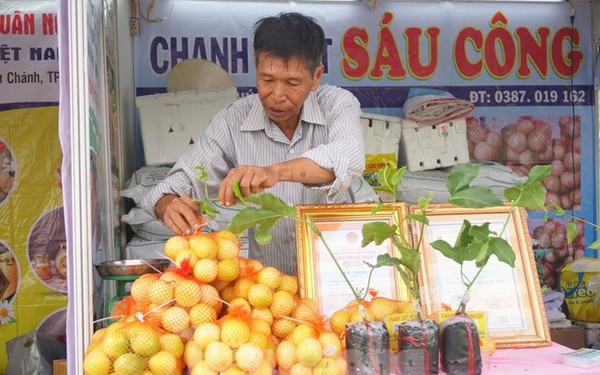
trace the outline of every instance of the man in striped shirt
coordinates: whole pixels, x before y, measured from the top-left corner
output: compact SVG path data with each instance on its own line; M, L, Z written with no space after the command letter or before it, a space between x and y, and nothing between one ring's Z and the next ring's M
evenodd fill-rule
M204 166L209 174L208 193L225 206L230 206L237 202L231 185L234 181L239 182L244 196L264 191L272 193L290 204L308 204L354 202L356 198L349 186L359 178L365 166L363 140L360 125L360 103L349 91L329 85L319 85L324 71L322 60L326 49L323 30L312 18L296 13L285 13L274 17L266 17L256 22L254 34L254 48L257 93L240 99L223 110L213 118L206 132L195 144L192 150L181 156L169 174L141 203L142 208L161 219L176 234L191 234L198 225L199 208L191 198L204 199L204 186L195 179L197 166ZM251 231L249 256L288 274L296 275L296 253L294 222L283 218L272 231L273 241L267 245L257 245Z

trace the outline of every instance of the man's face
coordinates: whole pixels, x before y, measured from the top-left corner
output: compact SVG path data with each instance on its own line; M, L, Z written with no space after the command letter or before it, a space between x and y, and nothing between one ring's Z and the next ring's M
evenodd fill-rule
M256 79L258 94L262 104L269 118L281 128L294 129L297 125L303 104L310 92L317 89L323 72L323 65L318 66L312 75L304 63L295 58L288 61L270 55L260 54L257 59L256 74Z

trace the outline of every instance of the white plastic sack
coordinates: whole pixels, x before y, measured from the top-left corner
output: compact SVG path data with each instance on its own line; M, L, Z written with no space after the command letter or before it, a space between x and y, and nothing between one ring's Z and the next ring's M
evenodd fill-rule
M164 180L171 168L172 167L154 167L146 166L137 170L127 182L125 187L128 187L120 192L121 196L133 199L134 203L139 206L140 201L148 194L153 187L157 185L160 181Z
M34 331L16 337L6 343L6 347L8 358L7 371L7 375L53 375L53 361L57 359L66 359L66 345L61 341L53 337Z

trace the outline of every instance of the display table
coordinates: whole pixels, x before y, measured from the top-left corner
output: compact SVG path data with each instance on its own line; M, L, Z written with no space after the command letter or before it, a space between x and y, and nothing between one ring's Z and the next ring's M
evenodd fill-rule
M538 348L524 349L500 349L495 351L489 361L489 366L484 367L484 374L500 374L507 375L521 374L536 375L540 374L547 375L571 375L600 374L600 367L590 368L582 368L563 365L561 354L571 351L573 349L554 343L551 346Z

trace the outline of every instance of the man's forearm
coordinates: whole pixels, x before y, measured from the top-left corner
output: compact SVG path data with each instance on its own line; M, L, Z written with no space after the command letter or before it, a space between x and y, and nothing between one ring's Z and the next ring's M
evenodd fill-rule
M277 173L278 181L284 181L301 183L306 184L325 184L330 183L335 180L335 176L334 172L323 168L310 159L302 157L301 158L293 159L286 162L275 164L270 167L272 169Z

